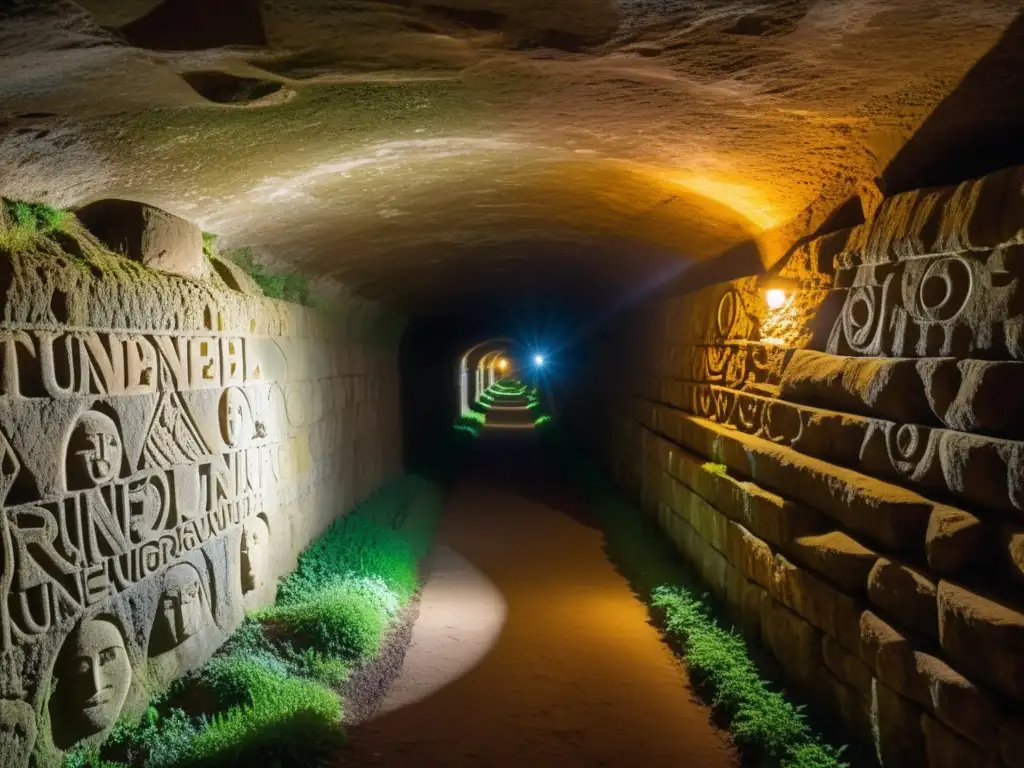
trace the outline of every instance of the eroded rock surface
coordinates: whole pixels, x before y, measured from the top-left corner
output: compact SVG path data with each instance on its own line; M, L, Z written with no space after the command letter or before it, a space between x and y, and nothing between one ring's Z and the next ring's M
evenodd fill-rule
M1000 82L1013 92L1017 5L1003 0L909 0L900 3L775 0L764 2L669 0L460 0L392 2L137 0L17 0L0 10L1 194L74 206L111 196L139 199L193 219L228 245L254 245L262 256L416 308L433 308L459 297L452 283L471 280L481 292L600 288L665 278L776 226L784 230L760 241L749 260L733 254L735 275L755 271L840 208L840 221L872 209L909 168L978 160L952 181L989 170L973 151L945 146L971 129L1013 131L1004 95L978 83ZM924 125L928 143L907 142ZM537 279L540 262L551 270Z
M278 577L294 568L299 551L400 466L396 338L380 307L351 297L331 315L235 290L211 275L201 280L162 272L106 249L73 218L60 233L62 243L40 235L33 246L0 258L0 564L0 765L13 767L62 765L60 753L78 744L97 744L120 718L141 714L154 694L207 660L250 610L273 601ZM162 213L128 204L137 220Z
M715 596L727 602L744 632L767 647L804 697L839 714L865 750L864 765L1018 765L1013 734L1024 698L1024 604L1018 590L1024 566L1024 443L1018 401L1024 309L1022 169L1013 167L952 186L906 192L884 199L868 221L804 244L770 274L724 282L640 308L592 346L590 394L576 415L576 427L600 444L617 479L663 527ZM628 381L600 375L627 359ZM772 284L785 286L782 303L768 301ZM592 419L591 413L612 414L610 421Z

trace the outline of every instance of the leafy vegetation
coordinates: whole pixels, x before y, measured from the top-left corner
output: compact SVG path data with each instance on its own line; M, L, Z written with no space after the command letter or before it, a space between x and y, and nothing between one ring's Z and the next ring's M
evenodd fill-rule
M176 682L165 694L153 700L143 719L120 722L100 748L74 750L65 757L64 768L152 768L269 765L326 765L345 738L340 723L342 702L336 690L353 666L375 656L387 627L418 588L418 563L429 548L442 505L441 491L422 477L408 476L387 484L347 516L339 520L299 556L297 568L282 580L275 605L252 614L202 669Z
M808 726L802 708L792 703L783 692L774 689L759 673L741 634L717 620L710 598L698 588L680 561L670 541L628 502L615 492L605 477L558 432L550 426L542 432L552 452L561 457L572 479L582 488L604 527L607 546L614 560L661 619L667 635L684 650L687 668L699 691L706 694L712 705L727 717L733 740L751 759L750 763L782 768L840 768L843 749L830 746Z
M225 258L229 259L251 276L266 296L307 306L314 306L310 280L307 276L294 272L274 270L256 261L250 247L230 250L222 253Z
M207 258L217 257L229 260L248 274L260 288L264 295L273 298L313 307L316 303L309 278L296 272L274 270L258 262L253 255L251 248L245 247L221 251L216 244L217 234L202 232L203 251Z
M3 215L0 215L0 249L15 251L30 247L38 237L60 230L66 221L67 212L44 204L11 200L2 197L0 203L3 207Z

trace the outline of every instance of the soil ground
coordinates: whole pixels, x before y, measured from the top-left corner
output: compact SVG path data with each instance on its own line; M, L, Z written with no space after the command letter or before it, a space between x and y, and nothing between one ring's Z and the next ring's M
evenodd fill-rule
M602 536L580 499L544 460L534 434L508 430L484 435L472 463L450 497L438 537L438 565L426 587L411 646L393 695L376 717L350 729L350 745L337 764L347 766L562 766L637 766L684 765L705 768L738 765L738 758L725 733L712 724L710 710L695 699L682 667L650 623L644 606L606 557ZM475 617L469 602L479 596L479 615ZM478 662L467 671L465 658Z

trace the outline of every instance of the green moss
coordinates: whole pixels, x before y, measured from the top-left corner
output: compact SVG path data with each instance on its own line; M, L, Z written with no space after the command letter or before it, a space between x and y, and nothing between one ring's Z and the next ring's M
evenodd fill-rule
M710 462L706 462L702 465L702 469L707 472L723 477L728 476L728 468L725 464Z
M664 627L667 635L684 649L687 670L699 690L728 721L733 740L746 753L750 763L785 768L839 768L843 749L830 746L807 724L803 710L761 676L740 633L718 620L711 602L679 560L673 545L649 520L613 490L604 476L557 431L549 427L543 431L550 450L562 460L573 479L584 491L603 527L609 552L637 590L647 600Z
M268 297L309 306L315 306L309 278L298 273L274 270L256 261L250 248L239 248L223 252L222 256L231 260L253 278L264 294Z
M5 209L0 217L0 249L12 252L19 252L32 247L38 238L59 230L63 227L67 217L67 212L44 204L12 200L1 198L0 204Z
M217 235L215 234L203 231L202 234L204 254L208 259L217 255L217 249L216 245Z

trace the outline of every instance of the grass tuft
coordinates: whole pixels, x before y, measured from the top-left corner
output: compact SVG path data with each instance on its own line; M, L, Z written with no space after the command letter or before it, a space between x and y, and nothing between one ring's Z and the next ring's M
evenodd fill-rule
M387 484L330 528L299 556L297 568L280 582L276 605L251 614L204 668L175 682L162 696L154 699L144 717L118 724L99 749L77 749L65 755L64 768L151 768L269 765L326 765L333 759L345 736L340 724L342 703L336 688L347 679L350 668L376 656L387 628L418 588L418 564L430 546L443 503L440 491L425 479L409 475Z
M728 468L725 464L710 462L706 462L702 465L702 469L707 472L723 477L728 476Z

